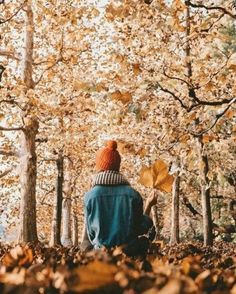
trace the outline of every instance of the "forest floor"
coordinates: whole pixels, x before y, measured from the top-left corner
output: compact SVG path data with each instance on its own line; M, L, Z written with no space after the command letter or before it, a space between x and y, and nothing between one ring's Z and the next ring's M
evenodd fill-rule
M235 243L216 242L213 247L205 247L200 243L184 243L174 246L165 245L161 242L154 242L151 246L147 255L132 257L128 257L120 247L109 251L101 249L97 251L83 252L77 247L67 248L59 247L49 248L39 245L17 246L13 248L4 245L0 245L0 294L23 294L45 293L49 294L62 293L118 293L133 294L137 293L152 294L158 293L162 294L209 293L219 293L236 294L236 247Z

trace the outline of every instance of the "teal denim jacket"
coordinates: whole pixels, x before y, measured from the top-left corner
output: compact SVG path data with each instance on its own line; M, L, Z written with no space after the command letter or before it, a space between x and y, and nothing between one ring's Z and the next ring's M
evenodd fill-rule
M84 204L85 210L85 218L88 236L91 243L95 249L104 246L109 248L115 246L127 243L133 240L138 236L146 233L153 225L152 220L147 216L143 214L143 203L142 196L129 185L95 185L90 191L85 194Z

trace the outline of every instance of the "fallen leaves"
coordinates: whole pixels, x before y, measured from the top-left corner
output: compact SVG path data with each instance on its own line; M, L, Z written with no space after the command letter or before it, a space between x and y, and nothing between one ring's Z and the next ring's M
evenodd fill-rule
M161 160L157 160L152 166L148 167L145 166L141 168L139 182L144 185L144 186L158 189L165 192L171 192L172 188L172 185L174 181L174 177L173 176L168 174L168 166Z
M8 253L4 255L1 261L2 264L8 269L15 268L13 267L18 266L23 267L21 266L27 267L32 264L33 258L33 252L31 248L26 247L22 247L18 245L14 248Z
M149 253L145 259L131 258L124 254L120 247L108 251L104 249L88 252L81 252L78 247L67 248L59 247L50 248L37 246L32 249L28 246L18 246L9 250L9 248L1 248L0 287L1 294L7 294L10 288L15 293L60 293L64 294L75 293L139 293L152 294L156 293L169 294L191 294L208 293L235 294L236 286L236 250L234 244L220 243L211 248L203 247L201 243L188 243L172 246L164 245L160 246L159 242L153 242L149 249ZM30 260L32 264L29 268L25 263L19 262L19 256L27 256L32 253ZM9 256L18 262L12 263L10 268L5 263Z
M72 273L73 276L75 276L75 279L72 279L72 283L69 284L68 287L70 291L80 292L89 290L93 290L102 287L110 285L115 283L114 278L114 277L118 270L116 266L111 264L102 262L97 260L96 260L86 265L74 270Z

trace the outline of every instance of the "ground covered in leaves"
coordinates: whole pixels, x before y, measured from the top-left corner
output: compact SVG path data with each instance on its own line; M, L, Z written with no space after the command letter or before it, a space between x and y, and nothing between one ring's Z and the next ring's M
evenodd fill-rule
M206 293L225 293L236 294L236 245L231 243L218 243L211 247L203 247L201 243L186 243L171 247L158 242L152 244L147 255L133 258L126 255L120 247L109 252L105 250L83 252L77 247L69 248L47 248L39 245L17 246L12 248L5 246L0 246L0 294L22 293L26 294L41 293L114 293L133 294L137 293L152 294L158 293L163 294Z

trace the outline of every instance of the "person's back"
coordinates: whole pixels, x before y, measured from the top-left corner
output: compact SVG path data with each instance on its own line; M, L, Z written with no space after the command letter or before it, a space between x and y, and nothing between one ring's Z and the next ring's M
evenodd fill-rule
M110 247L126 243L131 241L138 236L140 229L140 222L142 215L141 206L142 208L142 200L140 195L128 185L112 185L108 186L102 185L98 185L85 195L85 202L87 221L87 227L89 231L89 236L93 244L97 247L103 246Z
M86 226L87 230L87 234L90 241L94 248L98 248L104 246L109 248L115 246L127 243L138 237L138 235L145 233L152 226L152 222L150 218L143 214L143 200L139 193L133 189L125 179L119 172L120 164L120 155L116 149L117 145L115 141L109 141L107 147L99 151L96 158L96 168L98 172L93 179L93 186L91 190L86 193L84 201Z

